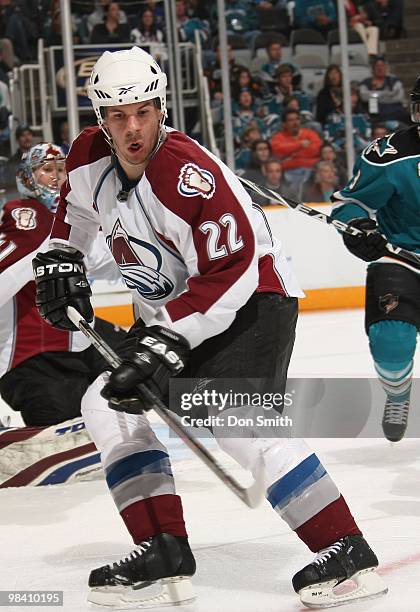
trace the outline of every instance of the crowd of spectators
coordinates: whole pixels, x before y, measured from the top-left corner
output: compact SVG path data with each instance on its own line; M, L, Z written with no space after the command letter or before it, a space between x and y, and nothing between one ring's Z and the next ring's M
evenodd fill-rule
M325 38L337 27L337 0L226 0L225 18L229 37L243 40L252 57L265 51L265 56L256 69L236 56L234 47L228 46L236 170L263 184L278 186L291 197L325 198L331 190L346 181L345 133L341 68L335 62L326 67L323 85L309 92L303 85L302 70L290 54L290 35L296 29L309 28ZM386 59L379 54L379 41L403 35L402 0L345 0L348 26L359 34L366 47L372 76L351 84L354 146L358 154L376 134L385 133L408 121L404 92L401 81L390 73ZM19 126L16 133L19 149L13 159L7 160L10 135L8 123L10 104L7 73L16 65L36 60L37 39L42 37L47 46L62 44L60 0L0 0L0 179L10 180L29 133L27 126ZM166 68L166 26L163 0L77 0L71 0L74 44L98 44L129 43L153 46L154 57ZM223 143L224 113L218 28L217 1L175 0L176 20L180 42L194 42L197 31L203 47L204 70L209 82L213 120L219 143ZM68 125L62 120L55 136L68 148Z

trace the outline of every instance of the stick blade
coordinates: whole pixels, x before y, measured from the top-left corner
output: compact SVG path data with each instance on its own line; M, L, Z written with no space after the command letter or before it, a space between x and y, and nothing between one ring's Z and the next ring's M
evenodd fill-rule
M251 508L255 508L259 506L265 497L266 493L266 481L265 466L264 461L261 454L256 470L254 470L255 477L254 478L254 483L248 488L244 490L243 502Z

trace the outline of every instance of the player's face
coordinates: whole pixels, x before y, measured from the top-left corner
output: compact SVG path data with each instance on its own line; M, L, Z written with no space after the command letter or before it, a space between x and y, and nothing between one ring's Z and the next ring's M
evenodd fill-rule
M39 166L35 168L33 172L36 183L46 187L53 191L59 191L66 177L65 166L64 160L47 160Z
M110 133L119 159L125 169L125 164L132 166L142 165L147 162L149 156L156 144L158 139L162 114L160 110L156 108L153 101L144 102L111 107L107 109L104 125Z

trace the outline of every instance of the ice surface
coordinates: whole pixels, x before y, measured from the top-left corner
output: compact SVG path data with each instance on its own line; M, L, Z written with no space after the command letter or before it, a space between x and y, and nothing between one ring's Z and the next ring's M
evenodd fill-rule
M160 436L170 447L178 490L182 497L191 542L199 567L194 582L198 599L194 605L175 608L181 612L290 612L303 609L291 586L291 576L314 557L266 503L254 511L247 509L177 440L169 439L164 425L155 425ZM104 610L86 605L86 585L90 569L125 555L132 545L103 480L58 486L0 490L0 590L64 590L64 607L46 609L71 611ZM368 541L380 558L382 575L390 587L389 595L381 598L337 608L343 610L382 612L417 612L420 608L418 592L420 565L420 440L406 439L394 446L382 439L340 440L317 440L309 441L340 487ZM322 313L302 316L290 373L296 376L325 375L374 375L363 330L363 315L360 310L337 313ZM224 462L240 480L247 478L231 459L223 455ZM40 611L47 608L34 607L29 609Z

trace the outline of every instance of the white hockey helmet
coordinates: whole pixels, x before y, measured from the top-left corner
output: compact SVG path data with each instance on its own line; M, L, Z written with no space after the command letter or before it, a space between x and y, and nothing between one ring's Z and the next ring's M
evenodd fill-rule
M163 113L162 124L167 116L166 97L167 77L150 54L135 45L131 49L112 52L106 50L97 61L92 71L87 89L87 93L92 103L97 118L98 124L102 127L104 119L101 112L101 107L108 106L115 106L145 101L160 98L160 109Z

